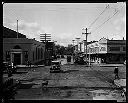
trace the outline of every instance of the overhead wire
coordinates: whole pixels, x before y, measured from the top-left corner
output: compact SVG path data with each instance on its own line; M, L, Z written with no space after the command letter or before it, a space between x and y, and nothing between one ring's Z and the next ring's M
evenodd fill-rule
M89 29L100 17L109 7L109 6L108 4L105 8L95 20L90 24Z
M123 7L123 5L120 10L115 11L115 13L105 21L99 26L94 30L90 33L94 32L93 33L103 25L116 15Z

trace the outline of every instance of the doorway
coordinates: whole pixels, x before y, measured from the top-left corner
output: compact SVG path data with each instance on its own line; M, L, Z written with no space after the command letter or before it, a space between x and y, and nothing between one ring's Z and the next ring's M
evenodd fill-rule
M21 53L14 53L14 65L20 65L21 63Z

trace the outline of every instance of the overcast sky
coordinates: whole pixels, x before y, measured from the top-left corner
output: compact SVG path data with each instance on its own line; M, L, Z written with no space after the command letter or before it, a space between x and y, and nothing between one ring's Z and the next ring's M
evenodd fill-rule
M40 34L47 33L51 34L52 38L52 41L57 41L57 44L67 46L67 44L71 44L73 39L80 37L82 42L83 39L85 39L85 35L82 35L82 32L86 32L85 31L81 29L88 27L86 28L90 28L87 31L92 33L88 35L88 41L97 40L97 42L100 38L105 37L111 39L111 38L118 39L122 39L124 36L126 39L126 3L101 3L100 4L96 3L68 3L37 3L39 4L31 3L5 3L3 6L3 24L6 28L7 27L16 31L16 23L18 19L18 28L19 32L24 34L29 38L34 38L39 41L40 41Z

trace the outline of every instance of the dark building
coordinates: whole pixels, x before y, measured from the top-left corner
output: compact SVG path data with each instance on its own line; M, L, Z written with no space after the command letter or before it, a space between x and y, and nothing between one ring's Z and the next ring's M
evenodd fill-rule
M11 63L12 62L18 65L22 65L27 63L27 61L29 61L33 64L41 62L42 62L43 64L44 60L45 44L39 42L33 39L21 38L3 38L3 58L6 62L7 61Z
M9 63L13 62L15 64L20 65L24 65L28 62L26 61L30 61L32 64L39 63L43 64L45 59L44 60L45 44L35 40L36 39L30 39L26 38L26 36L20 33L18 33L18 38L16 38L17 36L17 32L14 31L5 27L4 26L3 35L3 60L6 61L11 62Z

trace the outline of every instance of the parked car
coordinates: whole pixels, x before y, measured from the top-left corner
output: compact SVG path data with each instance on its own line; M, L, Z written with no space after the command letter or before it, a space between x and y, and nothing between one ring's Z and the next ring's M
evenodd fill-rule
M73 63L83 65L88 65L89 63L89 61L84 60L84 57L82 56L79 56L75 57L75 62Z
M50 73L56 72L60 72L61 71L61 67L60 64L61 66L61 61L52 61L51 64Z

